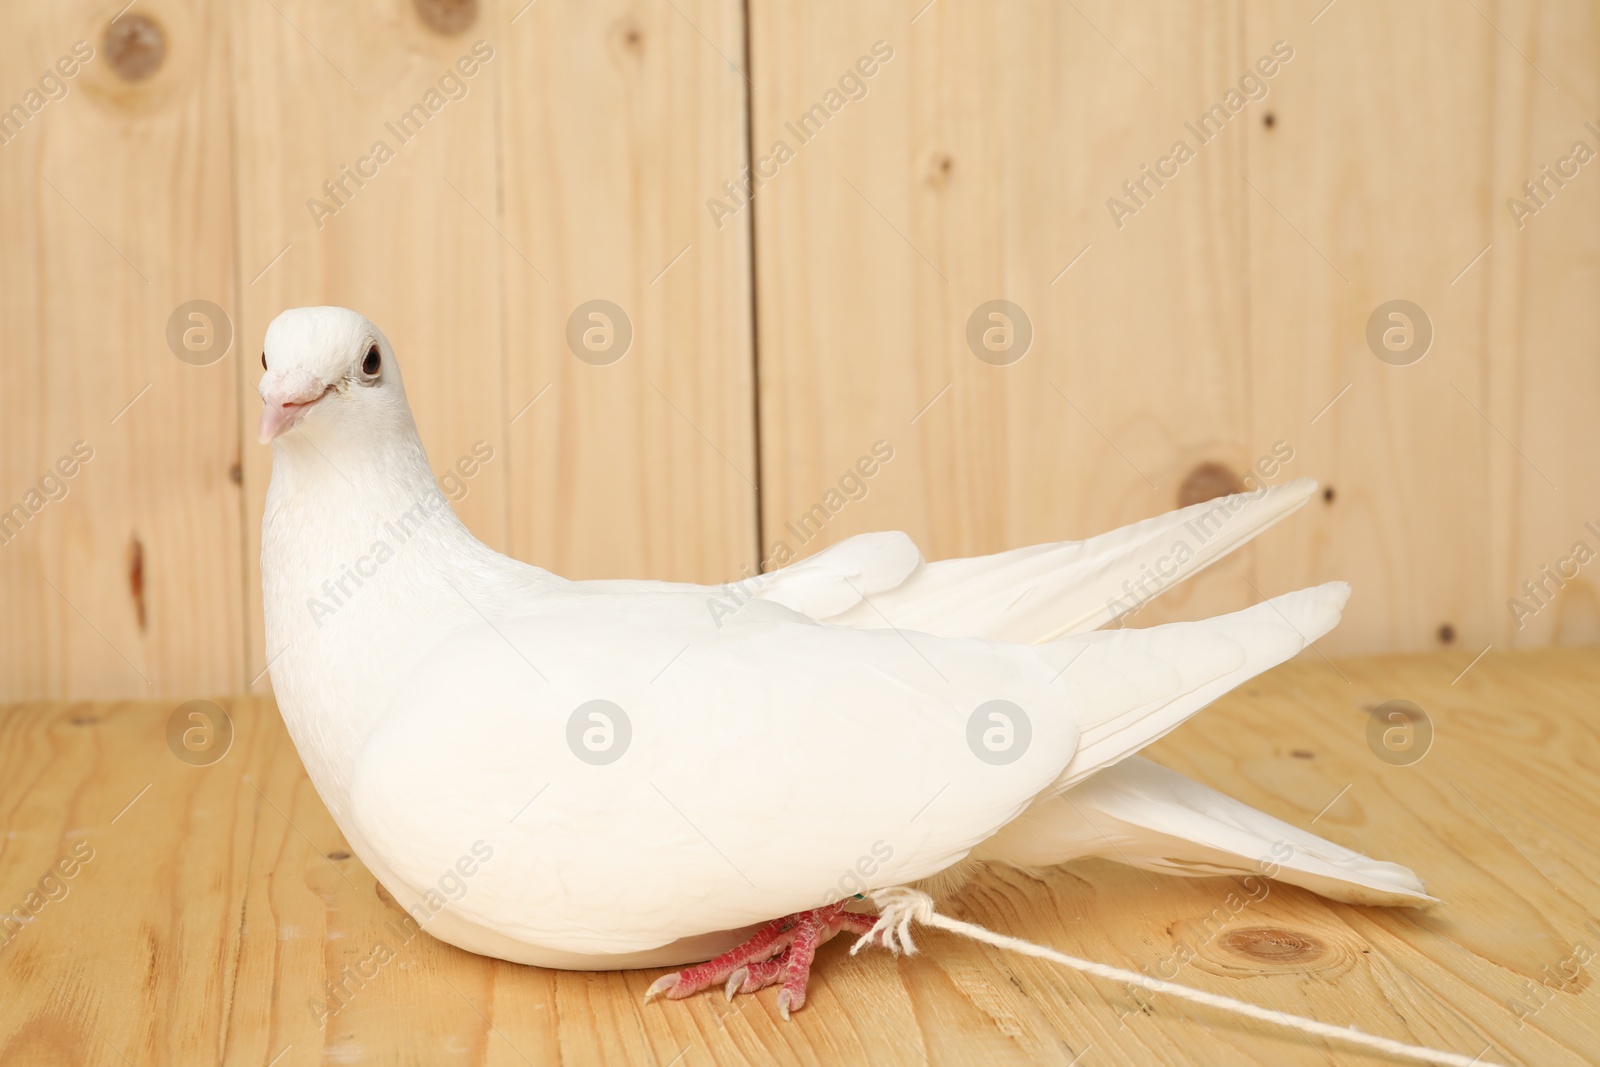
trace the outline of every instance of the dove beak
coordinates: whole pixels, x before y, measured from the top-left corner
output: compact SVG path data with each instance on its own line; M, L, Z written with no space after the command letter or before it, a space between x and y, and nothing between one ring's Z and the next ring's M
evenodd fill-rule
M263 395L264 405L258 431L258 439L261 444L266 444L292 429L311 407L333 390L333 386L326 386L313 393L308 390L295 392L283 396Z

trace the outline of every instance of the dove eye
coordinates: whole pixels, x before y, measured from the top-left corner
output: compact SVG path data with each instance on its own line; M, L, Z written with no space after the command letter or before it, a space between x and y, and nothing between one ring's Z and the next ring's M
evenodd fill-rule
M268 369L266 357L263 350L261 357L261 363L264 370Z
M374 344L369 348L362 365L362 370L365 375L372 376L379 372L381 365L381 357L378 345Z

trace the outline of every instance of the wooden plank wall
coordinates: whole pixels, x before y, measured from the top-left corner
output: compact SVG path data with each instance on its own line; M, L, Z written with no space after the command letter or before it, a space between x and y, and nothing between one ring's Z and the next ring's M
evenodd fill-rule
M1600 102L1600 38L1592 5L1318 3L1129 5L957 4L754 6L754 146L769 153L876 41L894 55L760 191L755 201L766 552L875 439L892 442L896 458L804 550L865 530L901 525L937 558L1099 531L1176 505L1217 480L1213 463L1241 476L1260 460L1292 450L1276 477L1312 475L1325 483L1323 499L1256 545L1141 611L1138 625L1234 608L1297 586L1344 577L1357 588L1344 624L1322 644L1328 653L1592 642L1600 638L1600 593L1591 570L1535 601L1521 591L1583 543L1599 553L1600 459L1587 438L1600 392L1600 302L1595 301L1600 183L1586 168L1519 229L1506 202L1581 139L1600 150L1600 135L1584 127ZM1431 351L1409 367L1381 363L1365 341L1368 317L1393 298L1417 302L1434 325ZM1033 323L1033 344L1021 361L998 367L975 358L965 336L970 315L989 299L1014 301ZM1190 128L1249 73L1236 113L1198 135ZM1165 164L1181 139L1194 158ZM1141 167L1177 172L1158 185Z
M933 559L1097 532L1214 492L1276 457L1272 479L1312 474L1331 492L1263 541L1139 612L1137 625L1231 609L1295 586L1343 576L1358 592L1327 653L1600 641L1600 570L1584 567L1553 596L1522 591L1600 535L1600 457L1589 438L1600 396L1600 168L1586 165L1533 203L1521 189L1584 142L1599 151L1600 43L1594 5L1321 2L1116 4L885 2L389 0L359 6L295 0L140 0L106 33L122 2L8 3L0 108L20 102L79 40L94 53L0 148L0 508L23 505L27 521L0 546L0 698L186 698L263 687L257 534L270 454L253 443L260 335L284 306L343 303L377 320L397 346L428 451L441 472L479 445L495 457L450 490L464 519L488 544L565 573L721 581L869 529L906 528ZM226 357L205 367L174 359L165 338L172 310L199 298L223 307L235 337ZM1405 367L1379 362L1365 339L1373 309L1397 298L1423 307L1435 335L1426 357ZM582 362L567 349L567 319L595 299L621 307L634 336L627 356L608 366ZM981 306L1002 299L1030 344L1020 360L977 356L967 336L997 325ZM448 101L403 143L388 127L434 88ZM394 151L359 187L347 178L382 140ZM81 440L94 457L58 481L49 475ZM1220 102L1228 118L1200 138L1189 127ZM1180 139L1194 158L1165 164Z
M102 40L109 12L84 3L11 5L0 60L7 117L0 159L0 502L13 519L0 546L0 689L9 699L54 694L91 698L235 690L243 684L245 615L240 489L229 473L240 455L239 364L230 358L202 368L177 360L166 345L166 320L179 303L198 298L229 305L236 290L235 210L227 14L207 4L156 4L166 28L164 62L133 82L112 67L143 72L149 54L139 40L124 40L112 56Z

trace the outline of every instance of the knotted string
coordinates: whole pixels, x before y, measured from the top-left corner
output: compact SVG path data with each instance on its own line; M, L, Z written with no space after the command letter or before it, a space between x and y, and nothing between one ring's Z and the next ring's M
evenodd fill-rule
M909 933L913 922L938 928L1006 950L1043 959L1098 977L1169 995L1272 1024L1414 1060L1456 1067L1495 1067L1487 1061L1455 1053L1413 1045L1359 1031L1354 1027L1343 1028L1151 977L1144 974L1085 960L940 914L928 894L909 887L897 886L874 891L868 894L880 910L876 924L851 949L852 956L871 943L880 943L895 954L914 955L917 951Z

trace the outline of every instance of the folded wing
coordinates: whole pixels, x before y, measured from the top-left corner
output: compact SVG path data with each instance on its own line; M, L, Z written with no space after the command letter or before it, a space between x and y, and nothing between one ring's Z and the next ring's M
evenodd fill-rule
M891 627L928 633L1030 643L1099 629L1206 567L1303 506L1317 488L1313 479L1298 479L1285 484L1203 502L1085 540L1036 545L985 556L923 563L904 534L875 535L881 559L872 560L861 537L852 538L795 565L764 577L761 595L797 606L788 592L789 575L810 585L837 566L831 558L837 552L844 568L861 568L848 582L839 578L840 594L828 599L817 598L808 614L841 625L863 628ZM898 549L887 551L892 538Z

